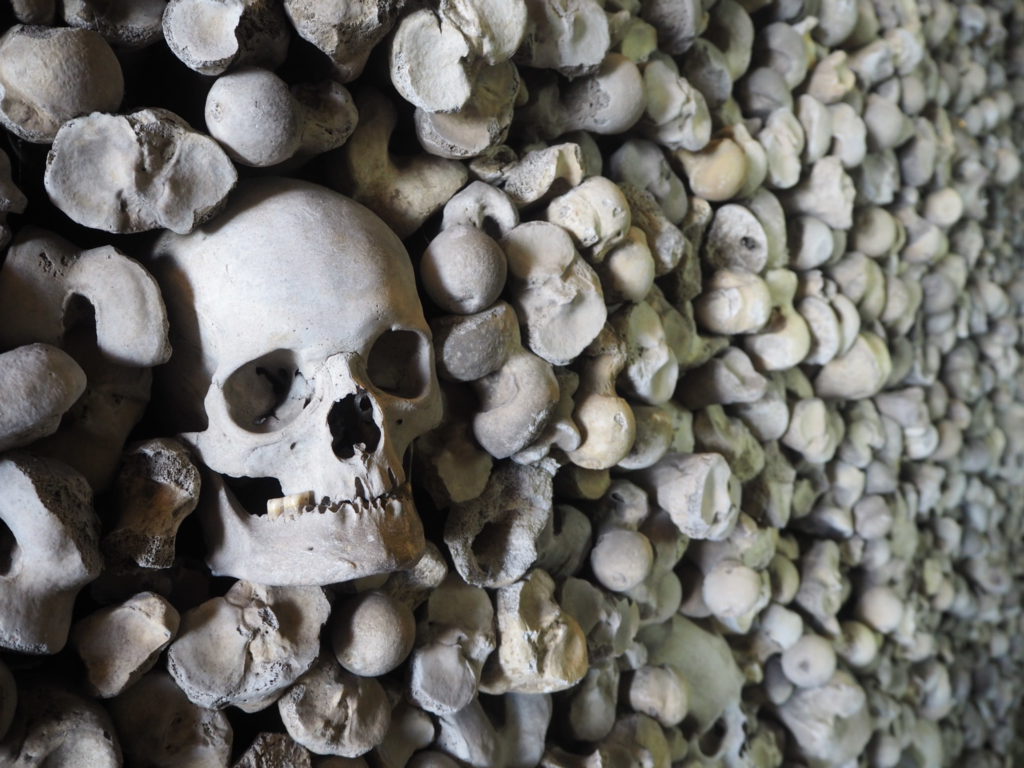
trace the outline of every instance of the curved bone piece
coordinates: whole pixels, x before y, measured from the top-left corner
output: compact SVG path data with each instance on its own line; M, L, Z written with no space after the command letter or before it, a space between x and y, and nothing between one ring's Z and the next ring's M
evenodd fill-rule
M260 711L277 699L283 691L312 665L318 655L320 629L329 616L330 605L319 587L265 587L239 580L224 596L207 601L183 615L180 635L167 652L168 671L192 702L208 708L219 709L232 705L248 712Z
M379 91L364 87L356 95L356 105L360 119L353 134L328 165L328 176L331 184L373 210L402 238L409 236L446 203L467 181L468 174L464 166L456 161L422 154L407 158L392 158L388 144L397 123L396 110L391 101Z
M163 227L184 235L217 213L237 180L237 173L227 155L211 138L193 130L185 120L165 109L143 109L127 115L92 114L63 123L48 156L44 184L53 203L73 220L85 226L116 233L135 233ZM177 191L168 196L168 187Z
M295 682L278 701L278 710L286 729L295 741L316 753L334 755L351 758L364 754L384 740L391 718L391 709L383 687L376 679L356 676L344 671L330 655L325 655L306 673Z
M0 764L14 768L77 768L84 765L93 768L122 768L122 755L110 717L100 705L68 691L66 686L55 682L32 679L21 681L18 708L6 738L0 744Z
M0 612L0 646L23 653L49 654L58 652L66 643L74 600L80 589L100 574L101 562L98 546L98 521L93 512L91 490L82 475L58 462L12 453L0 460L0 486L5 490L0 505L0 518L13 536L13 548L4 548L5 558L0 564L0 587L4 595L4 605Z
M202 708L192 703L168 675L161 671L153 671L108 703L109 710L120 734L127 764L141 768L176 768L185 765L195 768L223 768L227 765L231 750L232 728L224 712Z
M57 430L62 416L82 394L86 385L86 376L74 359L55 347L45 344L31 344L0 354L0 451L26 445Z
M284 60L289 40L288 27L279 4L270 0L170 0L163 15L163 32L169 48L186 66L204 75L218 75L237 64L261 64L272 68Z
M16 346L39 341L56 346L63 346L66 332L75 320L69 311L73 296L77 294L89 302L95 315L96 344L105 358L120 365L146 367L166 362L171 352L168 342L166 313L159 289L153 277L137 262L110 246L81 251L64 239L45 230L29 227L21 231L10 249L0 274L0 346Z

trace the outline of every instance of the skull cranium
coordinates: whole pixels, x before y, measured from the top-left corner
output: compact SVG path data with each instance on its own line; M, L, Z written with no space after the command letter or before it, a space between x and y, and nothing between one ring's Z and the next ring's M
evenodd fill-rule
M399 238L369 210L328 189L296 180L266 179L242 184L218 219L186 236L167 234L157 244L154 263L169 309L175 354L160 376L159 392L192 423L177 428L206 427L183 436L215 474L206 485L213 492L201 512L207 543L207 559L214 572L272 585L327 584L412 566L425 545L403 468L403 456L413 440L437 424L442 410L430 342L409 259ZM281 489L264 495L266 510L245 511L236 490L271 477Z

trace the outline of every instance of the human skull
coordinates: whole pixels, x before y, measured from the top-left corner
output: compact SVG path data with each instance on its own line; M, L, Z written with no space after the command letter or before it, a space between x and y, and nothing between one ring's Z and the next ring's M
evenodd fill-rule
M399 238L372 212L342 195L312 184L288 179L264 179L240 184L221 216L186 236L167 233L157 243L153 267L167 300L175 354L159 375L158 392L190 423L178 422L176 428L205 428L182 435L210 470L202 513L209 565L214 572L269 585L323 585L412 566L423 551L424 541L402 463L410 442L439 423L442 409L430 341L409 259ZM253 509L253 498L267 509Z

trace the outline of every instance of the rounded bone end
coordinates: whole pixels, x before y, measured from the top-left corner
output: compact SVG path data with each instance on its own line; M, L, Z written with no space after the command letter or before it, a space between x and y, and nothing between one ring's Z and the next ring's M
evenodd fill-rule
M235 161L248 166L263 167L275 165L291 158L299 148L301 133L300 121L295 102L286 83L269 70L252 68L230 73L219 77L208 93L205 105L205 120L210 133ZM257 132L251 129L255 124L261 126Z
M505 284L507 268L505 254L494 239L476 227L461 224L442 230L431 242L423 254L419 268L424 288L432 300L444 311L462 315L477 313L489 307L498 299Z
M415 622L410 608L384 593L375 590L353 597L335 608L331 633L332 648L338 661L346 670L364 677L376 677L391 671L401 664L411 651L415 638Z
M856 615L865 623L879 632L886 634L893 632L898 628L903 618L904 604L902 599L890 588L878 586L866 590L860 597L856 606Z
M802 688L811 688L823 685L831 679L836 669L836 655L831 643L819 635L807 634L783 652L781 658L782 669L787 679L795 685Z
M743 616L755 607L761 592L761 579L756 571L736 561L724 560L715 566L704 578L701 591L703 600L712 614L718 618L734 618Z
M637 586L647 578L653 564L653 549L647 537L638 532L627 530L611 530L600 535L590 555L590 563L595 576L604 587L615 592L625 592Z

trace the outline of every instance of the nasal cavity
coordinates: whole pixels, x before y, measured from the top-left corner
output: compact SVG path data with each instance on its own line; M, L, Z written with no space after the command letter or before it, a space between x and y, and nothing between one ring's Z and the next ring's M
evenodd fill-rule
M332 450L339 459L348 459L353 457L357 451L366 453L375 451L380 440L381 432L374 419L373 403L369 395L364 391L359 391L334 403L327 417L327 422L332 438Z

